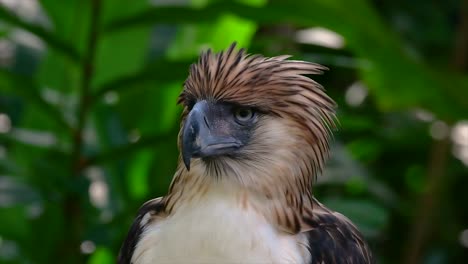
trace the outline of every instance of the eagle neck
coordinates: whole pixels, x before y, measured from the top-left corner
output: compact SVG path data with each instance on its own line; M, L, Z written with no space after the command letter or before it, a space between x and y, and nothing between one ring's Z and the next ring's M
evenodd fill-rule
M235 180L236 176L230 175L216 178L211 175L205 175L206 171L204 171L195 163L191 170L187 171L183 165L179 165L178 169L171 184L168 195L165 198L165 207L168 214L174 213L182 207L189 204L193 206L203 202L204 197L215 192L221 197L235 201L237 206L245 207L247 203L259 213L263 215L278 231L292 234L296 234L307 229L306 220L312 216L312 207L313 203L310 188L300 188L304 183L273 184L251 187ZM294 179L299 179L299 177L291 177Z

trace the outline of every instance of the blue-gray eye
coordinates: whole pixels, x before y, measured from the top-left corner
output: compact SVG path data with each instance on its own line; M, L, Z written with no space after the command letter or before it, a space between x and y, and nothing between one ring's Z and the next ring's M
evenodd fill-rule
M234 114L235 119L240 122L244 123L250 121L255 115L255 111L251 108L246 107L243 107L235 109Z

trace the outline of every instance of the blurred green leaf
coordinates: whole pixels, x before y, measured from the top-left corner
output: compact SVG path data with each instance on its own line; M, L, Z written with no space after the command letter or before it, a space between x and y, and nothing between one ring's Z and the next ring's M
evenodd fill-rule
M172 61L164 59L161 59L148 65L138 73L120 76L120 78L115 79L101 85L97 89L96 97L102 96L109 92L115 92L119 93L123 91L131 91L139 88L151 86L154 88L158 88L160 86L164 86L177 80L180 80L180 88L182 85L182 81L187 77L189 64L193 62L192 60L180 61Z
M149 191L147 178L150 174L149 171L151 164L153 161L153 152L148 150L144 150L137 153L134 157L128 172L127 175L127 182L128 186L130 186L129 190L131 197L135 200L139 200L144 198L149 195Z
M174 42L170 47L168 51L168 57L172 59L195 58L203 49L212 48L217 51L224 49L234 42L237 42L240 47L247 47L256 29L255 23L232 15L228 14L221 16L213 23L197 25L184 25L179 31Z
M94 87L98 86L104 83L118 78L118 77L136 73L140 71L146 58L149 43L150 33L150 27L139 28L116 32L103 36L98 45L96 63L95 61L96 73L93 82Z
M0 237L17 240L27 240L29 235L31 231L30 226L28 222L28 219L24 205L22 206L5 207L0 204L0 217L2 220L2 225L0 225Z
M136 0L132 1L122 0L102 0L103 4L102 17L102 22L105 23L124 17L135 15L148 9L152 4L151 2L144 0Z
M61 113L54 106L50 104L45 101L40 93L40 89L34 81L27 77L19 75L3 69L0 69L0 87L3 92L7 92L13 94L23 97L26 101L35 105L37 110L42 111L47 114L47 118L51 119L59 125L67 130L71 128L68 123L64 118Z
M368 117L367 116L357 115L351 115L338 113L339 116L340 130L353 131L357 131L370 130L376 126L376 122Z
M4 6L0 4L0 19L14 26L16 26L33 34L38 37L50 46L63 54L73 61L75 62L79 62L80 56L76 50L67 43L55 35L44 28L35 24L27 22L15 15L9 10Z
M59 202L52 200L48 200L41 210L39 215L29 221L28 226L32 230L24 244L25 250L30 256L30 258L39 263L46 263L50 262L51 257L56 256L63 247L66 241L63 241L63 234L69 233L71 231L64 228L63 212ZM54 196L49 195L48 199Z
M425 177L426 177L424 168L420 165L413 165L406 170L405 176L405 180L407 187L411 189L412 192L416 193L420 193L424 192L427 188L428 187L426 181Z
M77 64L71 63L60 54L54 50L51 50L44 56L43 60L35 74L35 78L37 82L41 87L44 93L49 93L51 97L56 98L56 102L62 109L71 108L72 104L70 102L76 101L77 96L76 95L80 85L80 69Z
M175 23L179 24L198 23L208 22L216 20L221 15L227 12L236 14L241 12L244 14L248 13L251 17L255 17L255 12L261 10L257 7L253 7L249 5L232 2L219 2L218 1L209 4L202 8L185 7L175 6L163 6L150 8L138 14L130 16L125 18L121 18L111 22L105 26L105 30L108 31L122 30L128 27L132 27L136 25L140 25L160 23Z
M355 177L351 177L346 183L346 188L348 191L349 192L354 195L359 194L361 194L365 192L367 188L367 183L366 183L364 178L363 177L359 177L353 176Z
M169 139L174 135L175 131L173 129L169 132L157 135L147 136L143 135L137 142L133 143L129 143L115 148L108 151L91 156L84 162L86 166L108 162L115 160L117 158L123 157L127 155L131 154L144 148L149 148L161 142L163 142Z
M8 36L9 32L9 30L2 28L0 28L0 38L4 38Z
M374 140L366 139L359 139L351 142L347 144L347 148L355 159L366 162L372 161L374 159L379 155L380 151L382 151L380 143Z
M107 248L102 247L98 247L91 257L90 258L88 262L88 264L104 264L109 263L107 264L115 263L115 258L116 258L112 252Z

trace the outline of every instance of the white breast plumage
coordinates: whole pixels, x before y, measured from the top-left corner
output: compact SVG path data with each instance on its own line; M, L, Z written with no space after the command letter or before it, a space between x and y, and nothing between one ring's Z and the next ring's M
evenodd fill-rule
M132 257L132 262L136 264L163 263L301 263L305 260L300 252L304 252L302 243L298 243L296 236L278 233L268 222L264 217L254 211L252 207L243 208L236 199L220 192L211 192L198 201L185 204L179 208L174 214L160 221L153 223L146 227Z

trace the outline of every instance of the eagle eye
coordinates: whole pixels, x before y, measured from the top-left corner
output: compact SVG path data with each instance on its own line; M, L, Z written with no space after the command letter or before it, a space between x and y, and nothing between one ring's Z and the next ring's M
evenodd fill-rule
M243 123L247 122L251 120L255 117L255 112L252 108L246 107L239 107L241 108L236 108L234 111L234 116L237 122Z

